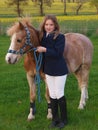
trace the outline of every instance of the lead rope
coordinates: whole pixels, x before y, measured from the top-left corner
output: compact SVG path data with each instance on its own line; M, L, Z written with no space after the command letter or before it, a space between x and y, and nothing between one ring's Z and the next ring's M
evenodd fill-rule
M38 100L40 103L41 99L40 88L40 76L39 71L41 66L42 60L42 53L39 53L39 55L37 57L36 48L32 48L32 44L30 40L30 33L27 27L25 27L26 32L27 34L26 41L26 45L30 45L31 47L31 49L29 51L33 49L34 52L34 56L36 64L36 69L35 82L37 84L38 88L37 91L38 89Z
M37 84L38 88L38 99L39 103L41 100L40 87L40 76L39 71L41 67L42 59L42 53L39 53L39 55L37 57L36 48L34 48L34 56L36 63L36 69L35 82Z

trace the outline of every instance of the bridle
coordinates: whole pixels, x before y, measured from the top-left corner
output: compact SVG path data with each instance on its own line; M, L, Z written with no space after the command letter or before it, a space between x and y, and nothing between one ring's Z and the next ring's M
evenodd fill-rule
M33 51L31 50L36 50L36 49L31 42L30 37L30 32L28 28L26 27L24 27L24 28L26 32L26 39L25 44L19 49L21 50L12 50L10 49L9 48L8 53L16 54L19 55L17 54L23 55L28 52ZM31 46L30 47L28 50L24 51L27 46Z

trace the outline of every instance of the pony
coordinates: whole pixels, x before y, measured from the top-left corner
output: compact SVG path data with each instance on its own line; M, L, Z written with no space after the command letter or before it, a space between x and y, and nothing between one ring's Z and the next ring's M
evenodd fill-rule
M34 80L35 77L37 72L36 69L36 64L34 56L34 48L35 48L40 45L40 31L34 28L31 23L29 18L21 18L23 19L19 22L17 22L12 26L7 29L7 35L11 37L11 43L7 53L5 57L6 62L9 64L14 64L16 63L22 58L23 54L27 54L25 56L24 63L24 67L26 71L27 79L29 85L30 91L30 111L28 117L29 122L35 118L35 109L36 89L36 84ZM66 44L64 50L64 57L66 61L69 70L69 74L73 73L77 79L79 88L80 88L81 94L78 108L83 110L86 105L86 102L88 98L88 84L90 68L92 63L93 50L93 46L92 43L88 37L82 34L78 33L67 33L65 34ZM46 89L45 96L48 106L47 114L47 118L50 119L52 118L52 114L51 105L48 88L47 84L45 80L45 76L41 68L40 68L39 72L41 77L45 82ZM38 53L37 56L39 55Z

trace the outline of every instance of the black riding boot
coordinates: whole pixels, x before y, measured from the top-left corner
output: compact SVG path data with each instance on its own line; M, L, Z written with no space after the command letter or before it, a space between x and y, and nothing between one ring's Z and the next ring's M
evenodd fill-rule
M61 122L58 124L58 128L62 128L66 125L67 125L68 120L67 119L67 108L65 96L61 97L59 100L58 98L58 102L60 109Z
M52 121L52 122L49 127L51 128L56 127L59 123L58 109L58 101L59 100L50 98L51 102L52 116L53 116Z

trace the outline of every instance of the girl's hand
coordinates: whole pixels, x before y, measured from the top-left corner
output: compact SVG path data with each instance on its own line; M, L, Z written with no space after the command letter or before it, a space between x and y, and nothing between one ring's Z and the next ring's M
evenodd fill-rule
M40 53L42 52L46 52L46 48L41 46L38 46L36 51Z

